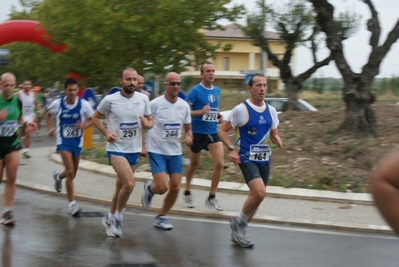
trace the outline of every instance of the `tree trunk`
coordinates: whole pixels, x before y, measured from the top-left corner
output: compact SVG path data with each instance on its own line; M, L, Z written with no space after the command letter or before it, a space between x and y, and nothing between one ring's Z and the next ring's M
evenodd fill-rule
M375 101L375 95L370 91L369 86L365 86L362 82L357 81L358 79L352 80L352 87L348 89L348 84L345 84L343 91L343 99L345 103L346 107L345 118L339 129L348 132L353 133L356 138L360 138L365 137L369 135L377 136L376 127L376 121L375 114L373 110L370 105Z
M368 61L364 66L361 73L357 74L352 71L344 55L342 43L343 39L340 35L333 17L334 7L326 0L308 0L312 3L317 15L317 21L322 30L327 36L327 46L330 50L337 67L343 77L344 82L343 95L343 99L346 105L346 114L345 119L341 126L341 129L352 132L357 137L363 137L371 134L376 136L376 119L373 111L370 105L375 101L375 96L370 90L370 86L374 78L379 72L379 68L382 61L387 54L392 45L396 42L399 37L399 19L389 33L385 41L382 45L378 46L378 41L380 37L381 30L378 18L378 13L375 9L371 0L366 0L362 1L370 8L371 16L367 23L367 27L371 34L369 42L372 49Z
M296 81L296 80L292 78L285 81L286 87L286 92L288 99L288 100L284 106L283 107L283 111L292 110L298 110L298 102L297 104L298 96L298 92L299 92L301 88L301 84Z
M345 118L340 128L342 130L348 131L353 133L356 138L360 138L365 137L369 135L377 136L376 129L376 122L374 112L369 103L359 100L352 95L348 96L344 100L346 104L346 111Z

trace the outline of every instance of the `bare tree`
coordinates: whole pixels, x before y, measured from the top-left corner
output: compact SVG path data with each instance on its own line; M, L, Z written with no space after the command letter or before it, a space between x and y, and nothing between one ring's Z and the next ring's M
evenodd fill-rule
M285 84L288 100L287 109L295 110L298 108L297 101L297 94L302 88L302 83L306 80L321 67L330 64L331 56L327 57L319 62L316 56L319 43L318 38L320 31L314 20L314 14L312 9L306 0L290 0L288 4L284 5L284 9L278 8L279 12L275 12L270 5L267 9L263 9L263 0L258 0L258 6L262 9L262 14L249 14L247 18L247 27L242 28L246 35L253 39L253 43L267 53L269 59L274 65L280 69L280 77ZM293 53L295 48L310 41L310 47L312 52L313 66L299 75L295 76L292 72L290 64ZM279 34L285 46L285 53L281 59L270 49L267 37L264 33L264 22L265 13L267 14L268 22L273 24L273 26Z
M389 51L392 45L396 42L399 37L399 19L393 28L389 33L383 45L379 45L381 30L380 24L378 18L378 14L370 0L361 0L370 8L371 16L367 23L367 28L371 33L369 43L372 49L367 62L363 67L361 73L356 73L351 70L344 55L342 41L345 39L340 35L339 28L333 17L334 7L326 0L308 0L312 3L317 15L317 22L327 37L327 47L330 49L332 58L334 60L339 71L343 77L344 82L344 86L342 90L343 100L346 105L346 115L340 129L354 133L355 137L362 137L370 135L377 135L376 130L376 120L374 112L370 105L377 99L370 89L371 84L376 75L378 75L381 62Z

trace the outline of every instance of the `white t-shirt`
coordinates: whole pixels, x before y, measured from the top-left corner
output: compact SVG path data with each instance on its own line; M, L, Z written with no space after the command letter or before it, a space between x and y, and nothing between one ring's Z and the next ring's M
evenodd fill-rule
M17 93L22 104L22 113L24 121L26 121L33 122L35 117L34 108L35 110L35 93L31 90L28 91L28 95L27 96L23 89L17 92Z
M181 155L182 151L180 139L182 130L184 130L184 124L191 124L191 111L189 105L179 97L175 103L170 102L162 95L151 101L151 110L154 121L154 127L148 131L145 146L147 151L164 155L172 156L177 155Z
M230 122L233 128L235 128L243 125L247 123L248 119L249 119L247 109L243 102L234 107L232 111L226 119L226 120ZM276 109L273 106L269 105L269 110L273 120L273 122L271 126L271 129L275 129L279 126L279 122ZM260 113L265 111L267 103L260 107L255 105L248 99L246 101L248 105L250 105L255 111L260 112Z
M89 102L83 99L80 99L81 101L81 108L80 112L81 116L83 122L92 117L94 111L92 107ZM48 113L52 115L55 115L60 111L60 103L61 99L57 99L52 102L48 108ZM56 116L56 143L57 145L62 144L62 141L60 132L61 130L59 126L60 124L60 117ZM69 104L65 102L65 97L64 100L64 104L65 108L69 110L73 109L77 106L78 100L78 99L76 99L74 104Z
M137 153L142 151L142 128L140 120L140 117L150 116L151 114L150 103L148 97L143 94L135 92L132 97L128 98L122 95L120 91L111 95L104 96L97 109L98 112L103 115L107 115L108 119L108 125L107 127L108 131L117 135L117 140L113 143L107 142L106 149L108 151L127 153Z

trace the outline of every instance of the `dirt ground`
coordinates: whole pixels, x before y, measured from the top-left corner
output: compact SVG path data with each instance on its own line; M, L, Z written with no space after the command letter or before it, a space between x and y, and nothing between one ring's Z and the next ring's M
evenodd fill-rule
M322 97L305 99L317 108L318 112L286 112L279 115L280 124L278 128L284 145L283 149L273 148L270 185L338 191L345 192L369 192L369 175L373 167L383 155L399 144L399 105L395 105L398 97L386 97L385 99L376 101L372 106L376 116L378 136L356 139L351 135L337 131L344 118L345 110L344 104L339 97L326 98ZM200 166L196 172L195 177L206 178L210 179L212 171L213 162L208 152L204 151ZM222 179L224 181L233 181L244 182L241 172L237 166L230 164L225 158L225 168ZM97 148L98 152L92 153L84 153L81 157L103 163L107 163L104 146L102 145ZM239 103L248 96L236 96L238 98L230 97L230 105ZM147 165L142 169L149 170L148 160L143 158L138 165ZM186 162L188 158L188 147L183 144L183 155ZM233 108L229 106L223 108Z
M337 131L345 116L345 109L342 101L312 100L312 104L318 108L319 112L287 112L279 115L280 123L279 132L284 144L284 149L274 149L271 174L272 178L271 184L289 187L311 188L347 192L369 192L369 175L373 167L384 154L399 143L399 105L395 105L393 101L378 101L372 105L376 115L378 137L369 137L362 139L356 139L351 135Z

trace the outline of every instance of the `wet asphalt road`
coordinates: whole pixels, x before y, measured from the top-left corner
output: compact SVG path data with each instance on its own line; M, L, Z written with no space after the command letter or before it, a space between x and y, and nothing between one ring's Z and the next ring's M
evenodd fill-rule
M247 235L256 243L254 249L243 249L230 243L230 230L226 220L213 220L183 216L171 216L170 221L176 228L171 231L164 231L153 228L152 221L155 213L138 210L129 210L124 213L124 238L111 238L106 236L100 218L107 210L106 206L84 202L79 202L83 209L82 217L72 218L67 215L67 200L63 197L52 196L18 188L14 209L16 225L12 228L0 226L1 266L6 267L35 266L144 266L148 267L159 266L303 266L311 267L330 266L399 266L399 257L397 253L399 246L398 239L394 236L371 234L363 234L335 231L288 227L262 224L254 224L249 227ZM4 191L4 186L0 184L0 192Z
M178 267L213 266L265 266L270 267L279 266L334 267L338 266L387 267L399 267L399 239L392 235L366 234L265 224L251 224L246 233L255 243L254 249L243 249L230 243L230 229L227 221L184 216L169 216L170 221L176 228L172 231L163 231L153 228L152 223L155 212L147 212L140 210L129 210L124 213L124 235L122 239L106 237L100 218L108 210L108 206L84 202L79 202L83 209L82 217L72 218L67 215L67 201L63 196L58 197L18 188L14 209L16 226L12 228L0 226L1 266L6 267L55 266L96 266L153 267L174 266ZM40 138L33 138L32 147L41 147L54 146L55 140L44 135ZM0 185L0 206L3 207L3 197L4 185Z

